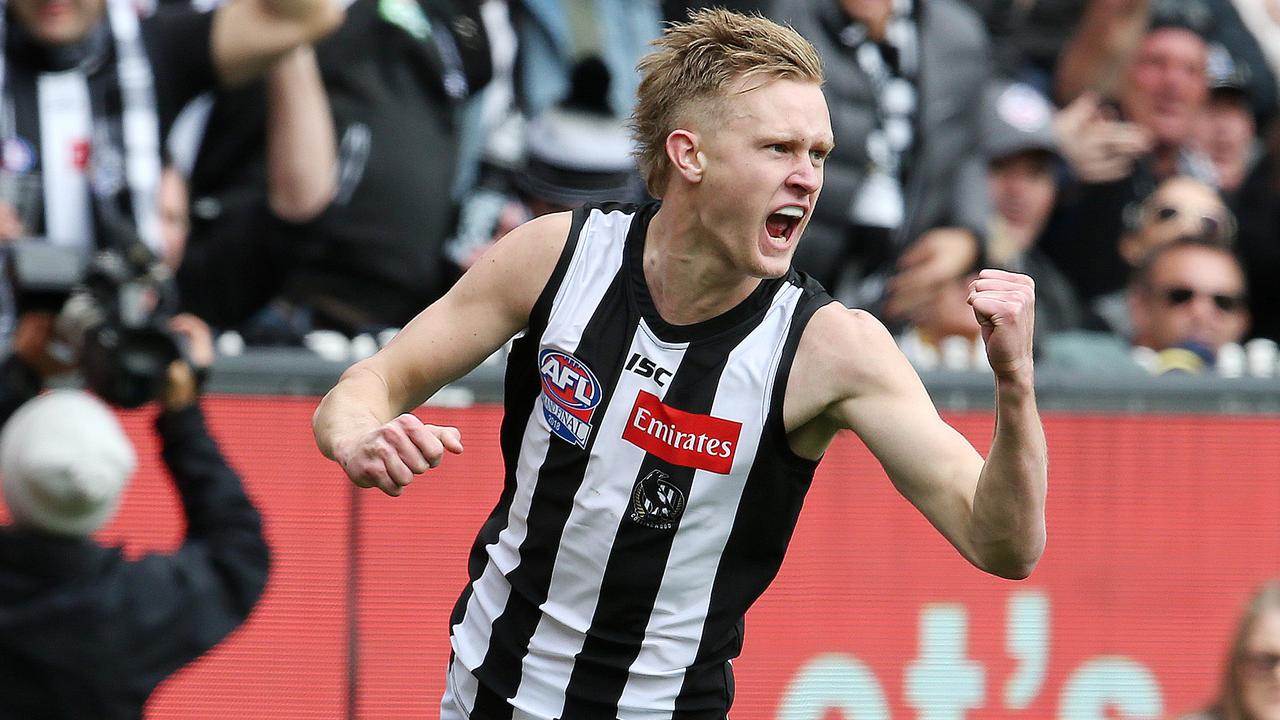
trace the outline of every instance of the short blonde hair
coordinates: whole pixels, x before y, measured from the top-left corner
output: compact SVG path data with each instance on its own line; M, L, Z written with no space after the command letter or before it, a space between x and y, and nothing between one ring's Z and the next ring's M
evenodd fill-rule
M734 81L760 76L766 81L784 79L823 83L822 60L813 45L791 28L777 24L757 14L749 16L713 7L692 13L688 22L674 23L653 43L656 49L640 60L638 68L642 76L631 124L636 143L637 165L651 195L661 197L672 165L665 151L666 138L687 118L687 111L697 103L714 103L725 97L726 90Z

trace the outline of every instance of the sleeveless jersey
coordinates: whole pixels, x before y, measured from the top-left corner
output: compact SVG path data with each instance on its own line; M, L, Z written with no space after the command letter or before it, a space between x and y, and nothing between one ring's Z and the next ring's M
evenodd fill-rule
M591 204L575 212L566 248L508 359L501 441L505 464L505 488L471 550L469 583L453 612L451 640L454 655L456 695L473 720L536 718L583 719L724 718L733 695L730 660L741 652L743 615L777 573L817 463L793 454L783 426L783 395L799 338L813 312L831 300L817 283L792 270L786 277L763 281L746 300L719 316L687 327L665 323L656 311L641 267L646 231L658 205Z

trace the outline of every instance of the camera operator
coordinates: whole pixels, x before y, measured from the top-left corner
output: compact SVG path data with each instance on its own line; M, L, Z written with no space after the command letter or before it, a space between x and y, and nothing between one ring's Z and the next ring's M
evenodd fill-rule
M258 513L205 427L198 401L200 369L213 361L213 346L208 328L194 316L178 315L170 320L170 331L186 340L189 359L170 364L155 426L187 520L186 536L178 551L127 561L118 549L102 547L88 536L111 518L135 465L135 452L109 408L91 394L63 389L32 398L13 413L0 433L0 480L13 525L0 528L0 717L33 720L45 718L139 718L150 694L163 679L219 642L245 619L265 588L269 557ZM17 351L4 361L0 381L0 414L38 389L40 373L32 362L46 345L40 326L27 324L19 334Z
M140 20L132 0L9 0L0 21L0 159L4 180L0 212L0 240L26 236L81 250L84 256L116 244L114 226L126 225L157 255L164 255L156 205L162 164L161 143L181 108L192 98L217 86L234 87L257 77L293 49L327 35L341 23L344 12L334 0L229 0L208 13L185 7L165 7ZM20 197L15 188L31 188L33 197Z

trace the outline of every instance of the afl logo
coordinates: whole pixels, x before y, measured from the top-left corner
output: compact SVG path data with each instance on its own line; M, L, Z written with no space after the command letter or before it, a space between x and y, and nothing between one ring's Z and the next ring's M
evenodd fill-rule
M590 420L602 397L602 388L592 371L581 361L567 353L551 349L543 349L539 355L539 369L543 391L542 404L544 417L553 433L568 442L585 448L592 426Z

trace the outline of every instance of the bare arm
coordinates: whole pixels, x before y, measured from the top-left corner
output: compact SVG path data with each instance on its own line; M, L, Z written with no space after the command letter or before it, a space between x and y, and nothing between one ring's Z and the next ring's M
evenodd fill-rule
M526 325L533 306L551 274L568 234L571 216L563 213L536 219L511 232L491 248L445 296L418 315L382 351L348 369L321 402L313 417L313 430L320 451L340 464L356 485L379 488L391 495L398 495L414 476L439 464L445 450L456 453L463 451L457 429L424 425L408 412L444 385L470 371Z
M305 44L285 56L269 71L267 79L268 101L267 124L268 202L274 214L290 222L301 223L313 218L325 209L336 193L336 143L333 121L313 49Z
M230 0L216 8L213 21L212 40L213 63L220 81L228 87L236 86L260 76L279 59L294 49L321 39L339 27L344 17L344 12L335 0Z
M833 379L836 398L819 417L830 435L839 429L853 429L878 459L897 489L975 566L1005 578L1024 578L1032 571L1045 545L1044 504L1047 485L1046 446L1034 399L1030 354L1031 294L1030 278L986 269L975 282L970 298L988 341L988 355L996 372L997 410L995 438L985 462L970 443L940 418L920 379L879 322L866 313L830 306L820 311L805 334L801 349L813 361L803 372Z
M1055 96L1060 105L1067 105L1083 92L1091 90L1105 96L1113 91L1129 62L1148 21L1150 0L1090 0L1076 31L1064 47L1058 61L1056 76Z

